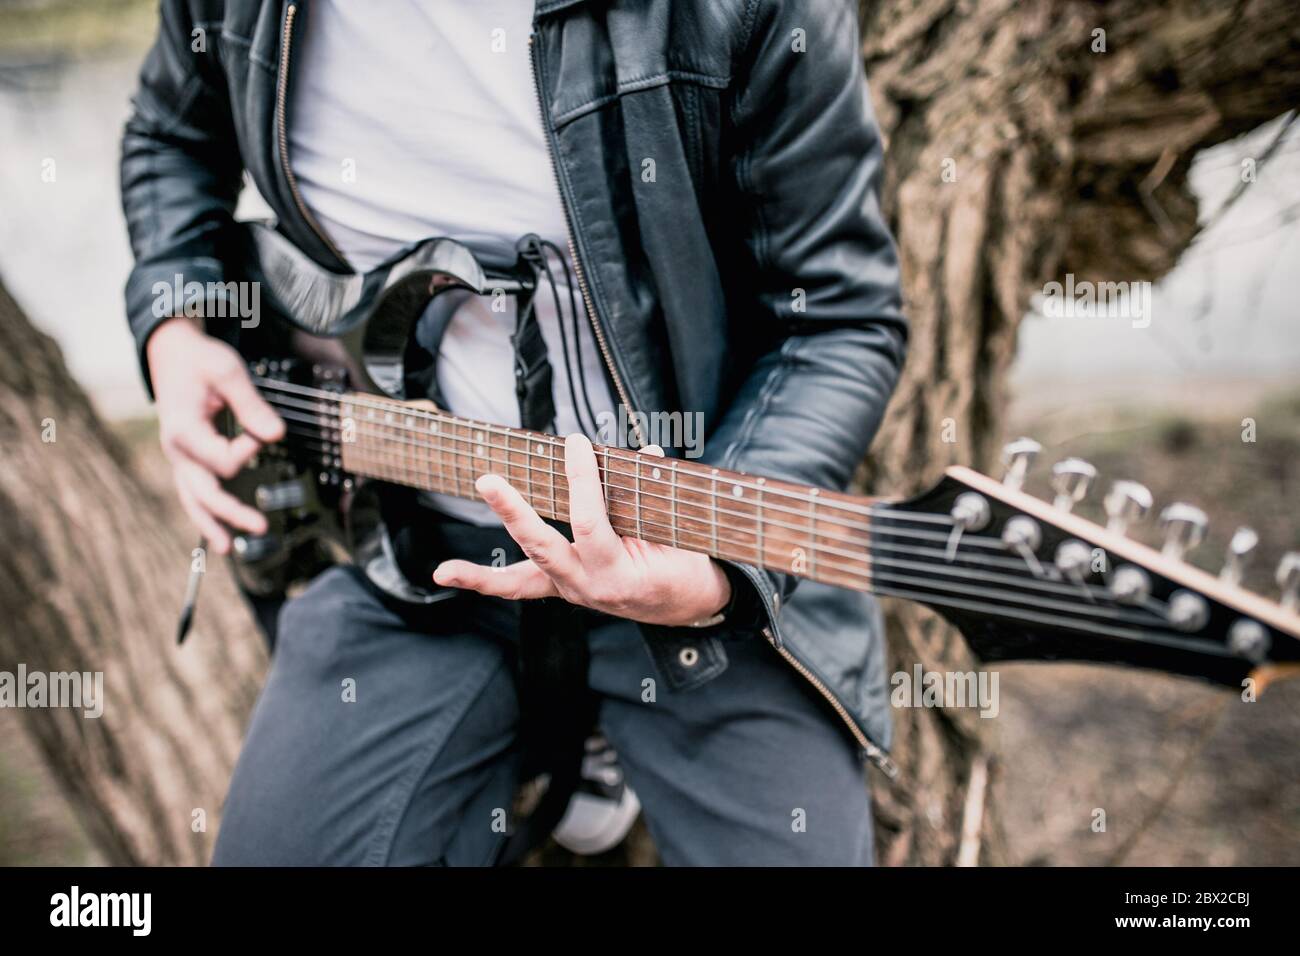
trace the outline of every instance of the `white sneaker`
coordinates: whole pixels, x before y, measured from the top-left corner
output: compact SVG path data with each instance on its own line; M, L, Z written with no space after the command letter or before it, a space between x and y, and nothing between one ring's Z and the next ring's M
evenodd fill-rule
M595 855L612 849L627 835L640 811L639 799L625 780L615 752L603 735L597 734L587 738L579 783L562 818L551 834L557 843L571 852L581 855Z

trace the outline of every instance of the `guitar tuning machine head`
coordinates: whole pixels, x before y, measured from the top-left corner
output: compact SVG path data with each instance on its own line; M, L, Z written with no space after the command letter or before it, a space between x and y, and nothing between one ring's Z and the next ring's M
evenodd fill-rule
M1201 630L1209 620L1209 608L1205 599L1198 594L1185 590L1178 590L1170 598L1167 611L1168 621L1178 630L1189 633Z
M955 500L950 513L954 523L964 531L977 531L987 526L991 518L991 510L988 500L983 496L974 492L962 492Z
M1007 487L1018 491L1022 487L1028 471L1034 460L1041 451L1041 445L1032 439L1021 437L1003 446L1002 457L1006 469L1002 483Z
M1141 605L1150 597L1152 585L1149 575L1143 570L1133 565L1124 565L1117 568L1111 577L1109 588L1111 594L1118 603L1132 606Z
M1254 530L1247 527L1239 527L1234 533L1229 543L1224 565L1220 573L1220 580L1227 584L1236 585L1240 583L1245 569L1259 541L1258 535Z
M1283 608L1295 612L1300 611L1300 552L1286 552L1280 560L1276 573L1276 580L1282 592L1280 602Z
M1051 483L1056 495L1054 502L1055 507L1066 512L1071 511L1074 505L1085 497L1093 480L1096 476L1096 468L1089 463L1078 458L1068 458L1053 465Z
M1208 518L1202 510L1186 503L1179 502L1166 507L1160 515L1160 525L1165 534L1165 542L1162 550L1165 555L1180 560L1187 551L1195 547L1203 540L1208 524Z
M1113 483L1103 501L1103 506L1108 518L1107 529L1115 533L1125 534L1130 524L1142 520L1149 512L1153 503L1151 492L1144 486L1134 481L1122 480Z
M1060 544L1055 553L1055 563L1057 567L1066 577L1080 582L1085 576L1093 557L1092 550L1083 542L1077 539L1068 539Z

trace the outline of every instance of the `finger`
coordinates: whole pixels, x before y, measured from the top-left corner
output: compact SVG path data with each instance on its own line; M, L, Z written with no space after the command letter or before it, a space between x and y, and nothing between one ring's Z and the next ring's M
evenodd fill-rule
M577 433L567 436L565 446L565 467L569 490L570 523L579 557L585 567L608 567L625 556L619 537L610 525L594 452L590 442L585 436Z
M257 391L244 367L237 361L233 361L229 369L218 376L214 383L215 388L245 430L264 443L272 443L280 440L286 431L283 421Z
M462 588L486 595L512 600L535 599L560 596L555 584L532 560L521 561L502 567L490 567L459 560L442 562L434 571L433 581L440 586Z
M651 445L646 445L639 449L640 453L646 454L662 458L666 456L662 447L658 445L653 444Z
M179 468L182 480L196 502L211 515L229 526L255 534L265 534L268 522L262 513L240 501L232 495L222 489L214 476L197 465L181 464Z
M476 489L502 521L512 538L524 551L525 555L550 577L574 584L581 570L574 553L573 545L559 532L545 523L515 489L500 476L488 474L480 477L475 484Z
M185 513L207 541L209 550L220 555L228 553L230 546L230 537L226 530L207 512L200 506L182 482L178 478L176 485L179 500Z
M222 436L206 420L175 431L171 437L171 444L186 457L201 465L209 471L226 478L232 478L261 446L259 441L246 433L229 440Z

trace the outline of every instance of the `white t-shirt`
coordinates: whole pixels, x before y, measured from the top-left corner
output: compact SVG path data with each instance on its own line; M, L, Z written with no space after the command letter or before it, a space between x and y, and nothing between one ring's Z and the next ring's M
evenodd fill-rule
M357 271L366 271L406 245L435 236L449 236L480 252L512 250L519 237L534 232L567 254L567 227L543 129L528 51L533 5L517 0L315 0L306 11L296 43L289 109L289 157L306 206ZM519 426L510 337L516 327L515 309L493 313L488 299L469 295L453 317L442 340L436 370L441 394L452 413L505 425ZM548 287L539 287L535 306L553 370L557 433L591 432L585 407L580 420L574 410L554 302ZM579 296L578 352L594 414L601 417L615 410L600 356ZM441 510L478 523L497 522L486 504L432 495ZM551 256L568 328L569 297L558 262Z

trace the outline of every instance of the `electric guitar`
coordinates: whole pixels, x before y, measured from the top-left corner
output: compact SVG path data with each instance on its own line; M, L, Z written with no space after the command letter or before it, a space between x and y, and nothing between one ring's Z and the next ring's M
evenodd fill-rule
M1038 445L1023 438L1006 446L1006 476L999 481L966 467L950 467L936 487L912 499L892 500L842 493L601 445L596 451L611 524L621 534L852 589L920 602L954 623L983 661L1026 659L1094 661L1156 669L1237 687L1251 675L1261 683L1300 666L1300 553L1287 553L1277 571L1283 597L1276 603L1239 586L1254 535L1242 528L1233 538L1226 566L1217 578L1192 566L1182 556L1203 538L1207 517L1191 504L1172 504L1160 513L1166 541L1159 551L1125 534L1152 510L1151 494L1136 482L1118 481L1105 497L1105 527L1072 513L1096 475L1086 462L1069 458L1053 467L1054 501L1042 501L1021 490ZM431 297L456 287L487 295L495 288L469 251L447 239L428 240L376 274L342 276L326 272L265 225L247 228L249 276L262 283L264 320L251 347L262 351L249 363L255 385L288 425L284 442L265 449L228 487L268 517L268 533L236 538L235 561L242 585L255 594L278 593L333 561L355 559L373 549L380 530L372 491L387 484L473 499L475 478L490 471L504 476L544 518L565 522L570 510L560 437L460 418L402 394L403 355L414 323Z

